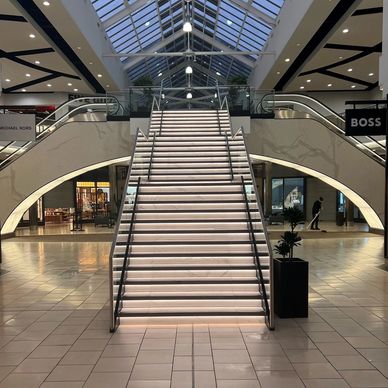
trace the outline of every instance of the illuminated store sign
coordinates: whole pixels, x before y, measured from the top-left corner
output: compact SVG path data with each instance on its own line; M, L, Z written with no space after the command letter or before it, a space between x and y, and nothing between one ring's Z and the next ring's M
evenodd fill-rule
M347 136L361 136L386 135L386 109L348 109L345 111L346 117L346 128L345 132Z

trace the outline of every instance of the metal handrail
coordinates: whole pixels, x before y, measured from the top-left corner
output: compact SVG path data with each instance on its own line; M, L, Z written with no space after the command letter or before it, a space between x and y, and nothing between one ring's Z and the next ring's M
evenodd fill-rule
M109 279L110 300L111 322L111 332L115 331L114 303L113 292L113 261L115 248L117 241L117 237L119 233L120 227L120 222L116 222L114 234L115 238L111 246L109 257L109 272L110 270ZM136 131L134 146L131 152L131 157L125 182L124 187L123 194L121 200L120 208L118 210L118 215L122 215L124 207L130 178L132 172L132 167L134 163L134 156L137 142L139 137L139 133L143 133L138 129Z
M133 227L135 218L136 208L138 200L139 191L140 191L141 176L139 176L137 182L135 199L133 204L132 211L131 219L129 229L124 257L120 279L120 282L118 290L117 295L114 313L114 323L113 330L115 330L117 326L117 320L119 316L120 303L122 299L124 283L126 279L127 270L129 257L129 252L131 245ZM125 197L123 200L125 201Z
M231 181L235 180L234 179L234 175L232 161L230 150L230 148L228 138L227 132L226 131L224 132L226 145L228 154L229 164L230 171L231 177Z
M264 306L266 317L266 323L269 328L271 327L270 318L270 311L269 307L267 294L266 290L261 266L259 253L257 248L257 244L254 230L251 215L251 210L249 206L247 194L245 186L244 176L241 176L241 180L243 188L243 194L245 202L248 219L249 232L251 237L251 241L253 246L255 260L256 272L256 276L258 280L261 287L261 293L263 298L262 301L264 300Z
M274 315L274 297L273 299L274 291L274 287L273 264L273 253L272 248L267 229L264 223L264 219L262 219L262 223L263 233L264 233L268 251L269 259L270 281L270 295L272 296L270 300L270 314L269 327L271 330L274 329L275 316ZM261 204L259 194L257 188L256 181L250 160L247 148L246 140L244 134L244 129L245 128L241 127L242 139L244 146L245 153L246 159L248 163L251 175L252 180L252 184L257 204L261 215L264 216L264 213Z
M156 132L154 130L153 139L153 140L151 152L149 164L147 176L147 179L150 180L150 176L152 168L153 156L154 152L155 140L156 136Z
M219 115L219 111L218 109L216 110L217 114L217 118L219 129L219 135L221 135L221 124Z

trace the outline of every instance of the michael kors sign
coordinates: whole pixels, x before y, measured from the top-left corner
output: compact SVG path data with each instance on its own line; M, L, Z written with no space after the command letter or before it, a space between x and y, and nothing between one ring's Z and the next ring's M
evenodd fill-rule
M0 141L34 141L36 133L35 122L35 115L31 114L0 114Z
M386 135L386 109L348 109L345 111L346 117L346 125L345 134L348 136L367 136Z

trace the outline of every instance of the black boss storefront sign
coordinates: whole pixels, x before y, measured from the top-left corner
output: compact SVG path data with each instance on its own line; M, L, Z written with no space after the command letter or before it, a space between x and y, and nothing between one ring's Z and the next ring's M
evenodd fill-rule
M346 119L346 123L345 134L348 136L364 136L368 135L373 136L386 134L386 109L348 109L345 111Z

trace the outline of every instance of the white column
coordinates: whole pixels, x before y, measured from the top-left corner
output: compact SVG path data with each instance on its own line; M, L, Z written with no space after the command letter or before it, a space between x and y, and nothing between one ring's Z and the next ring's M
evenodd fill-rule
M388 37L388 0L383 0L383 30L382 39L383 45L382 50L382 54L380 58L379 75L379 82L381 88L382 86L384 90L384 94L388 93L388 39L383 39Z

